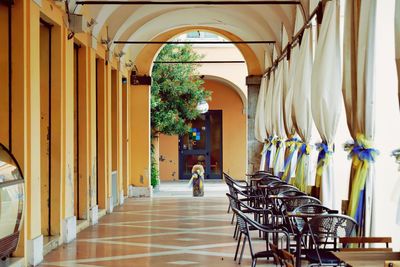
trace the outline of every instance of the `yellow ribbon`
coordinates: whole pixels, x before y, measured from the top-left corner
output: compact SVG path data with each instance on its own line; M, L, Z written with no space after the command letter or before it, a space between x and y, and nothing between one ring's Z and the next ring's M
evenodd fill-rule
M306 182L306 172L305 174L306 169L305 168L306 158L310 155L311 151L311 147L309 144L303 143L302 143L301 147L300 147L298 160L296 168L296 175L294 183L295 186L299 188L299 190L304 191L302 192L307 192L308 190Z

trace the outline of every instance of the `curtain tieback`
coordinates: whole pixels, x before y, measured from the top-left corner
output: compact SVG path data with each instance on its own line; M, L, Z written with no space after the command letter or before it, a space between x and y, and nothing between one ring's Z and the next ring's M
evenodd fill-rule
M344 146L345 151L349 152L348 158L350 159L355 158L359 160L359 161L370 162L374 162L379 152L377 149L372 148L371 144L370 143L363 135L358 135L355 141L350 141L345 143Z
M266 140L267 148L266 146L267 151L270 151L272 147L274 144L275 137L271 136Z
M303 155L310 155L311 151L312 148L310 144L306 143L301 143L301 145L299 149L300 154L299 157L301 157Z

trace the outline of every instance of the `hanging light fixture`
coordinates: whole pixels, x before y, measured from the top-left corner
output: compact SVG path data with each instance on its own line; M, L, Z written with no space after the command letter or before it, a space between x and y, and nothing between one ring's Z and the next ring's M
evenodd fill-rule
M206 113L207 111L208 113L209 107L208 103L204 100L201 100L197 105L196 110L200 112L202 114Z

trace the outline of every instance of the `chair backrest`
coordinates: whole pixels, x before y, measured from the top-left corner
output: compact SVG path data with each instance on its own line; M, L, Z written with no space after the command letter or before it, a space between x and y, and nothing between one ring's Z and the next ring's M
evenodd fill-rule
M311 235L313 243L318 247L333 249L337 249L337 239L341 237L347 237L351 236L357 225L356 221L352 218L348 216L344 215L336 214L322 214L312 218L308 223L308 227L303 230L308 231ZM327 247L331 245L333 247Z
M250 237L249 230L247 222L246 217L241 211L235 208L232 208L233 212L237 215L237 221L239 229L240 232L249 238L249 242L251 242Z
M274 184L274 185L268 188L268 195L277 195L281 193L282 192L290 190L295 190L299 191L296 187L291 185L285 184Z
M231 195L232 194L226 193L227 196L229 201L230 206L232 209L235 208L240 210L240 206L238 202L239 201L236 197Z
M311 204L321 204L321 202L319 199L309 196L295 196L293 197L288 197L282 198L283 205L282 206L283 210L286 212L292 212L297 208L304 205Z
M298 196L303 196L307 195L307 194L301 191L292 189L291 189L284 191L278 194L278 196L287 196L291 197Z
M392 238L390 237L343 237L339 239L339 241L342 245L341 251L388 251L388 252L392 251L392 248L388 245L392 243ZM372 244L377 245L381 245L381 247L366 247L366 245L370 245ZM356 244L357 245L352 245L352 244Z
M327 213L332 210L320 204L307 204L298 207L294 209L294 212L298 213L309 214L320 214Z
M330 211L332 211L330 209L320 204L307 204L298 207L293 210L294 213L308 214L312 215L319 214L326 214ZM300 231L302 230L305 224L305 219L301 217L294 217L291 222L295 225L296 228Z

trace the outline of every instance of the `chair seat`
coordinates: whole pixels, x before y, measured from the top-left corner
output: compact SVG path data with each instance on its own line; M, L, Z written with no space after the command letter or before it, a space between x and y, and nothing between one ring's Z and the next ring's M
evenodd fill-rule
M321 263L326 264L338 264L338 266L341 262L341 260L335 256L332 252L328 251L320 250L318 251L321 259ZM306 253L306 259L312 263L319 263L319 260L317 252L314 250Z
M266 258L273 257L273 255L272 251L261 251L254 254L255 259L256 258Z

